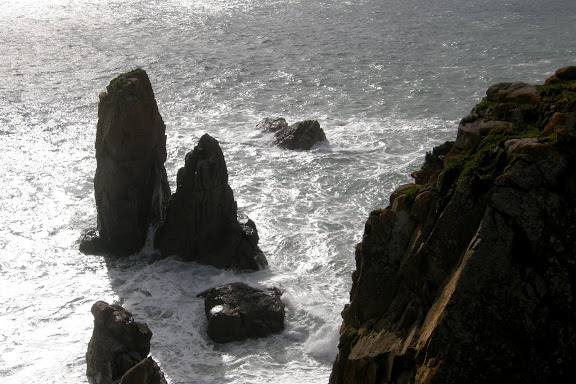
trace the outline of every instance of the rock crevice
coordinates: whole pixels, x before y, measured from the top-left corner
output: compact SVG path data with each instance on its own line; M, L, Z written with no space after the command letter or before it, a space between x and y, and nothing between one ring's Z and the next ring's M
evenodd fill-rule
M456 141L446 143L429 153L421 170L413 173L416 183L398 188L392 195L388 208L371 212L366 224L363 240L356 248L356 263L349 303L343 312L339 350L330 379L331 383L378 383L517 382L534 383L566 381L576 377L576 314L574 306L576 291L576 187L576 171L570 166L576 159L576 128L571 117L576 111L576 67L561 70L543 86L520 83L500 83L489 88L487 95L460 124Z

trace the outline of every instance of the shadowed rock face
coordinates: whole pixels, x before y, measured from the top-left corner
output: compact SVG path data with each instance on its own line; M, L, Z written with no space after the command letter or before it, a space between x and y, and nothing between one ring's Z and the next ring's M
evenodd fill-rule
M276 145L282 148L290 150L310 150L316 144L320 142L327 141L325 134L317 120L307 120L288 125L284 118L265 118L258 123L256 127L261 130L274 133L276 138Z
M165 205L169 199L170 191L164 166L166 158L166 145L165 126L158 110L150 82L145 71L138 69L122 75L111 81L107 88L107 92L100 95L96 141L95 145L96 151L97 167L94 183L98 220L98 229L103 245L110 254L125 255L138 251L144 244L149 225L164 218Z
M164 375L155 361L150 356L139 363L124 374L119 384L167 384Z
M150 351L150 342L152 333L146 324L135 322L131 313L118 305L110 305L99 300L92 307L91 311L94 317L94 329L88 348L86 356L87 366L87 376L93 379L96 384L110 384L120 379L126 372L146 358Z
M460 125L456 141L443 144L428 155L421 171L413 173L417 184L403 185L393 193L388 207L371 213L366 223L363 241L356 247L356 263L349 303L343 312L339 350L330 379L330 383L511 383L567 382L576 377L576 252L576 171L572 165L576 159L576 82L563 71L545 86L531 86L521 83L503 83L490 87L487 96Z
M267 265L265 257L257 245L258 236L254 222L244 217L238 217L237 207L232 190L228 184L228 174L223 154L218 142L206 133L194 149L186 155L185 166L179 170L177 178L177 190L171 197L165 225L159 232L156 243L164 256L179 255L185 260L211 265L220 268L240 270L246 269L255 270L262 269Z
M243 283L233 283L208 290L198 295L205 297L205 310L208 322L207 333L212 340L222 343L266 336L284 330L285 307L280 298L282 292L277 289L271 289L267 292L253 288Z

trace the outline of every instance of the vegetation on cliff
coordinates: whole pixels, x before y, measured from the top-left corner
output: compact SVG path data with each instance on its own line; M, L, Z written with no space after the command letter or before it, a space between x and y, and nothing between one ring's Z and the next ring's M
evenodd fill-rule
M576 312L574 305L576 289L576 172L571 166L576 158L576 66L559 69L543 86L520 83L500 83L490 87L485 98L461 121L455 141L445 143L428 153L422 169L413 173L415 183L399 187L392 195L387 209L373 211L367 220L363 240L356 248L356 263L349 303L344 310L339 348L330 383L410 383L561 382L576 377Z

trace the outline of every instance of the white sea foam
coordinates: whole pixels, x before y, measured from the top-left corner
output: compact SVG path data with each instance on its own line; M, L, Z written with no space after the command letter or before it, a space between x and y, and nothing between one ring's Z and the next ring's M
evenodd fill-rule
M360 241L367 212L387 205L389 193L398 185L410 181L409 173L419 166L427 149L454 137L457 122L480 99L489 85L499 81L541 82L555 69L576 62L574 45L576 3L572 1L490 1L482 3L440 2L327 1L204 0L132 1L106 0L54 1L0 0L0 38L3 58L0 62L0 341L0 382L5 383L86 383L84 354L92 331L91 305L98 300L121 303L140 321L147 322L153 332L152 353L171 383L326 383L335 354L342 311L350 289L355 243ZM270 268L252 274L236 274L172 258L160 259L149 241L143 252L119 261L83 255L77 251L79 234L97 223L92 184L95 170L94 147L98 95L115 75L137 66L143 66L149 74L168 133L167 170L172 188L185 155L206 131L220 141L228 166L231 184L240 209L255 221ZM287 314L285 331L269 338L219 345L207 339L203 300L195 296L209 287L239 280L260 288L275 286L283 288ZM257 131L254 125L267 116L283 116L291 123L306 119L318 119L330 140L307 152L284 151L273 146L274 137Z

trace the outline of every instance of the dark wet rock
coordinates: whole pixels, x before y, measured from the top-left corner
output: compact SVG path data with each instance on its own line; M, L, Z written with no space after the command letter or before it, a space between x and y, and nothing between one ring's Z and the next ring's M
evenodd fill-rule
M208 322L207 332L210 338L216 342L223 343L251 338L265 337L271 334L280 332L284 329L285 307L280 298L283 292L276 288L269 289L267 292L253 288L244 283L233 283L211 289L198 295L205 298L205 311Z
M576 171L572 165L576 160L576 136L573 131L576 96L569 81L548 86L531 86L521 83L497 84L463 122L455 144L445 143L428 155L421 171L415 173L415 184L402 185L393 193L388 208L373 211L366 222L362 242L356 246L356 270L353 274L350 302L343 311L339 350L330 379L330 383L521 383L570 382L576 375L576 254ZM512 103L523 113L521 121L517 123L502 105Z
M244 216L238 216L236 202L228 182L228 173L223 154L217 140L205 133L194 150L186 155L185 166L178 171L177 190L171 197L164 227L158 233L156 243L164 256L177 255L188 261L193 261L221 268L237 270L256 270L264 268L267 264L264 256L258 245L258 236L255 224Z
M164 376L164 375L155 361L150 357L148 357L126 372L123 376L119 384L168 384Z
M281 130L288 128L288 124L285 119L280 117L281 118L265 118L258 123L256 127L260 130L266 132L270 132L274 133Z
M166 146L165 125L159 113L150 82L145 71L138 69L131 72L123 74L110 82L105 93L101 94L98 109L98 122L95 146L96 150L97 168L94 180L95 197L98 217L98 231L107 250L114 255L126 255L138 251L144 245L148 229L151 224L163 220L165 207L170 195L164 164L166 157Z
M106 245L104 241L98 234L97 229L91 229L86 231L85 231L80 240L80 244L79 248L80 252L90 255L104 255L108 252Z
M86 352L87 374L96 384L110 384L121 379L124 374L147 357L150 351L150 342L152 333L146 324L135 322L131 313L118 305L110 305L102 301L98 301L92 307L91 311L94 317L94 330Z
M289 125L284 118L265 118L257 124L257 128L265 132L271 132L275 134L276 140L276 145L282 148L292 150L309 150L315 145L321 142L327 141L325 134L317 120L308 120L299 122Z
M309 150L316 144L327 140L325 134L317 120L307 120L295 123L286 128L280 130L276 132L276 144L280 147L291 150Z

